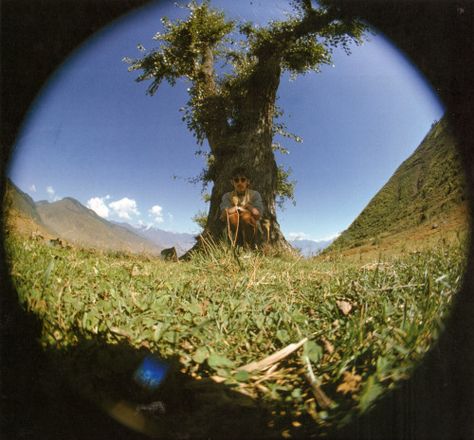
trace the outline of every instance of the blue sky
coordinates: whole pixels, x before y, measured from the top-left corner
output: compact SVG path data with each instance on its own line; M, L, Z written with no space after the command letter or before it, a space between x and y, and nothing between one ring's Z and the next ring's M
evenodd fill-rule
M147 84L134 82L137 72L128 72L122 57L140 57L137 44L142 43L148 50L154 46L153 35L161 29L160 16L176 17L186 12L169 1L162 1L133 12L109 25L77 49L50 79L31 108L17 143L9 174L14 182L36 200L56 200L70 195L110 220L126 221L132 224L152 224L162 229L179 232L196 232L200 230L191 219L199 210L208 210L200 195L200 186L187 183L187 178L198 175L203 165L202 159L195 157L196 143L182 121L179 109L187 100L186 83L182 80L173 88L164 83L153 98L145 94ZM303 144L285 141L291 152L288 156L277 155L277 161L292 169L296 187L296 207L287 202L284 211L279 211L279 221L283 231L290 239L297 236L318 240L333 236L346 229L398 167L417 147L434 121L439 119L444 111L441 103L415 67L382 35L375 34L361 47L354 47L349 57L342 50L334 52L334 66L324 66L321 73L311 73L291 81L288 75L282 76L278 103L285 112L284 119L289 130L303 138ZM290 8L286 1L242 1L218 0L210 3L223 9L232 18L250 20L261 25L273 18L281 18Z

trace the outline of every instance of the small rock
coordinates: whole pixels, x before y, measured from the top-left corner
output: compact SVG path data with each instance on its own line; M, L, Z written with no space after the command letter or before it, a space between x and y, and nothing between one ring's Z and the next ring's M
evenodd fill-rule
M53 239L50 239L48 243L49 246L56 247L63 247L63 243L61 239L57 238Z
M140 270L135 264L132 269L131 274L134 278L135 277L140 275Z
M161 401L154 401L156 402L152 402L149 404L137 405L136 407L136 411L139 412L155 417L162 415L166 413L166 409L164 403Z
M161 257L166 261L172 261L176 262L178 261L177 252L174 246L170 248L164 249L161 252Z
M336 303L339 309L345 316L349 314L352 309L352 304L346 301L336 301Z

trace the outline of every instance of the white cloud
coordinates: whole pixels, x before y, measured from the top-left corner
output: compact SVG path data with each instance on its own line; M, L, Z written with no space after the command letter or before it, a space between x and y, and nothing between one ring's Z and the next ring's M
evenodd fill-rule
M51 186L47 186L46 191L48 193L50 200L56 201L59 200L59 197L56 196L56 193L53 187Z
M117 201L113 202L108 205L118 217L122 219L131 220L131 216L139 216L140 214L137 208L137 204L135 200L125 197Z
M139 219L137 223L138 226L143 229L148 230L152 228L153 227L153 223L149 222L147 223L140 219Z
M154 205L148 212L153 219L155 223L163 223L164 221L162 209L162 207L158 205Z
M334 240L340 236L341 235L340 231L339 233L337 233L333 235L323 238L322 238L316 241L325 241Z
M291 240L310 240L310 238L308 234L301 232L290 232L288 235L288 239Z
M32 184L29 188L30 191L34 193L38 192L37 191L35 184Z
M288 239L292 241L297 240L310 240L316 242L316 243L330 241L330 240L334 240L341 234L340 232L327 237L319 238L311 238L311 236L303 232L290 232L289 234L285 235Z
M88 200L86 206L96 212L99 216L104 218L108 218L109 214L109 209L104 201L111 197L109 196L105 196L107 197L94 197Z

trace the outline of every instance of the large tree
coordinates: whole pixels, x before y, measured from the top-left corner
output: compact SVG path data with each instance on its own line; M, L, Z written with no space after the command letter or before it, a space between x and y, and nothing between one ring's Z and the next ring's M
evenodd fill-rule
M293 185L288 179L288 172L276 164L275 150L285 151L284 147L272 141L277 133L289 135L278 118L282 113L276 104L277 91L282 73L288 71L295 76L310 71L318 71L321 65L330 63L333 47L342 46L349 53L351 43L361 44L365 29L364 24L352 17L344 16L343 11L326 0L320 0L317 7L312 6L311 0L298 0L293 2L293 14L284 21L272 21L264 27L227 20L223 12L213 9L207 0L200 4L193 0L187 7L189 11L188 19L172 21L165 17L161 20L165 31L154 36L159 45L149 52L142 48L143 56L138 59L129 59L130 70L142 70L136 81L152 81L147 92L153 96L164 79L173 86L180 77L189 81L189 99L182 109L184 120L200 145L207 139L210 151L205 151L207 165L199 178L206 184L213 183L205 231L215 238L220 236L223 226L219 219L219 206L222 195L228 190L232 170L241 164L249 170L252 186L261 193L266 210L265 217L270 221L271 243L286 247L286 241L281 232L276 216L276 203L284 197L292 197Z

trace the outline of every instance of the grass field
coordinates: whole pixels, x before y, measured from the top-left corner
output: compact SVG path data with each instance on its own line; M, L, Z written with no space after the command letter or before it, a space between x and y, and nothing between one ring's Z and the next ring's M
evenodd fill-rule
M167 418L154 415L151 423L171 438L192 438L210 435L232 437L246 424L248 430L258 429L268 437L296 437L310 432L322 435L346 423L358 414L368 411L379 398L409 376L437 338L449 313L451 301L461 283L465 261L464 243L439 244L430 249L372 262L352 262L336 256L303 259L288 255L235 252L224 246L209 246L208 252L187 262L172 263L149 257L106 253L89 250L58 248L10 234L6 242L12 277L23 305L41 318L43 327L41 342L63 375L86 395L105 407L115 401L146 403L161 400L167 405ZM137 363L150 351L171 364L169 379L157 392L141 388L132 379ZM253 364L305 338L306 343L277 362L264 365ZM188 409L181 399L191 400Z

